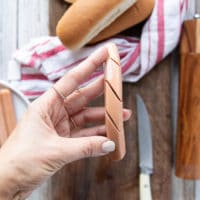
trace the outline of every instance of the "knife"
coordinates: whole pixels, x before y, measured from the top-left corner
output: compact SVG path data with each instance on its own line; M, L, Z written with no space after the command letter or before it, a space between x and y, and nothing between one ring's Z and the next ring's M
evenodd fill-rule
M145 105L142 99L139 95L136 96L137 112L137 118L138 134L139 154L139 160L140 174L139 183L140 199L143 200L151 200L152 198L150 180L150 176L153 172L153 165L152 144L152 139L150 122L147 110Z

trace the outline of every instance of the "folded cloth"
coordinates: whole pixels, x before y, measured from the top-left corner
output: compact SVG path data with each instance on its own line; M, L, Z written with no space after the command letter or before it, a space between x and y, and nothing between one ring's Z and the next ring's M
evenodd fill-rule
M10 63L9 68L9 72L16 72L16 69L20 69L20 80L14 80L16 76L10 73L10 78L12 80L12 85L16 87L24 93L30 99L38 97L40 95L50 87L51 87L53 83L61 77L68 71L79 64L82 61L88 57L94 50L108 42L114 42L118 47L120 56L123 75L123 81L128 82L136 82L154 67L159 62L175 48L179 40L181 30L181 26L188 8L188 0L157 0L151 15L145 24L142 30L141 37L139 38L121 36L117 36L92 46L86 46L74 52L65 48L57 37L43 37L32 40L29 44L18 50L14 54ZM103 69L101 68L90 76L90 77L84 84L88 83L103 73Z

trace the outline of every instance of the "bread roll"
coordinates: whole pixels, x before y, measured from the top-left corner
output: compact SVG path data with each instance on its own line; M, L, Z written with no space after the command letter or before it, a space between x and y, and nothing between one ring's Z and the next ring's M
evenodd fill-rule
M111 43L107 46L109 56L106 62L105 71L105 107L106 111L105 116L106 131L108 138L115 142L116 147L115 151L110 154L111 159L114 160L121 160L124 156L126 152L125 143L124 131L123 122L123 110L122 89L122 76L120 64L120 59L119 57L117 48L115 44Z
M72 49L77 49L83 46L87 43L106 27L110 24L119 16L134 4L137 0L97 0L99 1L91 0L78 0L73 4L69 8L58 22L56 30L58 36L62 42L67 48Z
M88 43L92 44L108 38L125 30L141 22L147 18L151 13L155 4L155 0L138 0L135 4L120 16L112 23L106 28L103 30L94 38Z
M73 3L77 0L64 0L64 1L69 3Z

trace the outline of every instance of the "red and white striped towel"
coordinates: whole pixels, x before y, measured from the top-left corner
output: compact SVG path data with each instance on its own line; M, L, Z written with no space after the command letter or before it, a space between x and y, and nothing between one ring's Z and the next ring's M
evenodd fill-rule
M24 93L29 98L36 98L53 85L53 82L63 76L66 72L74 67L86 58L97 48L110 41L115 42L119 49L123 75L123 80L127 82L135 82L145 75L148 72L160 61L173 50L176 46L179 40L181 30L181 26L185 16L188 6L188 0L157 0L151 16L149 18L143 28L141 36L139 39L131 37L121 37L117 36L106 41L97 44L97 45L85 47L75 52L73 52L65 48L57 37L43 37L32 40L29 44L15 52L9 66L10 72L15 72L17 68L20 69L20 80L13 80L17 78L11 73L9 78L12 79L12 84ZM94 79L98 76L103 73L102 69L97 71L87 80L86 84Z

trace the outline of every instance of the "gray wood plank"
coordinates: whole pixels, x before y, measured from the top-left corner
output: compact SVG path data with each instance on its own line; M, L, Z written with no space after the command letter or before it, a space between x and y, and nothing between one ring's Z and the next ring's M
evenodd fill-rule
M200 1L198 0L196 0L196 10L195 8L196 12L196 13L200 14Z
M7 72L8 62L10 59L12 54L15 50L17 46L17 12L18 10L17 1L13 1L1 0L0 7L1 7L0 18L0 79L6 80L7 78Z
M36 0L32 1L28 0L19 0L19 4L18 29L18 41L19 47L24 46L22 45L29 43L30 39L41 36L47 36L49 33L49 5L49 1L45 0L46 1Z
M45 0L46 1L36 0L32 1L28 0L18 0L18 39L18 46L21 47L26 44L32 39L37 37L50 35L49 34L49 1ZM50 180L46 182L40 187L35 191L33 193L28 199L29 200L44 200L46 199L51 200L50 193L48 192L50 189L50 184L51 186Z

